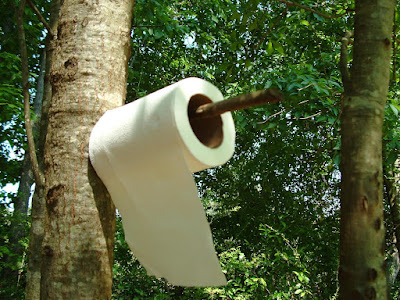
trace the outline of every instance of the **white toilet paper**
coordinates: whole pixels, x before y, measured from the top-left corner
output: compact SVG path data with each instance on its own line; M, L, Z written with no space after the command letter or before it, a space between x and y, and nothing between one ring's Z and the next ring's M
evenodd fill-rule
M106 112L95 126L91 134L89 147L91 162L98 175L102 179L122 217L126 241L140 262L145 267L149 274L164 278L173 284L184 286L215 286L227 284L214 249L210 229L191 173L225 163L233 155L235 134L233 121L230 113L225 113L219 117L201 120L190 123L187 112L206 102L223 100L223 96L215 86L201 79L195 78L187 78L124 106Z

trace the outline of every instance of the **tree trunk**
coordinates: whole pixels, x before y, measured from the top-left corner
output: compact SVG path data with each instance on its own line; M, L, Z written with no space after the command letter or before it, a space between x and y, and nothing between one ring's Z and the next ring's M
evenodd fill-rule
M21 179L20 180L17 195L13 202L14 204L13 219L11 223L10 242L12 246L12 253L14 258L10 261L17 268L14 270L10 270L4 273L14 283L18 286L22 266L21 262L25 249L20 242L23 238L27 236L27 218L29 201L31 194L31 188L34 182L34 178L32 168L29 151L26 146L24 158L22 165ZM34 112L37 118L34 122L33 127L35 135L39 134L40 111L43 98L44 68L45 68L45 54L41 60L40 74L39 74L34 103ZM9 261L11 257L7 257Z
M44 227L46 211L43 190L36 186L35 193L32 200L31 219L31 224L28 251L28 260L27 281L25 291L25 299L30 300L40 300L41 260L42 245L44 234ZM40 131L39 140L37 144L38 161L42 170L43 168L44 145L47 133L48 119L48 115L52 94L52 90L50 82L50 70L52 63L53 50L50 46L50 39L48 35L45 42L45 50L46 55L43 101L41 107ZM53 33L57 33L58 16L60 8L60 0L55 0L51 2L50 13L50 23L49 25Z
M390 210L389 219L390 217L393 228L388 234L393 238L393 243L395 246L396 251L388 258L390 264L387 269L388 269L388 282L389 286L393 285L399 271L399 264L400 242L400 198L399 185L400 181L399 174L394 171L392 171L400 166L400 159L395 162L392 170L389 171L387 169L385 170L384 183L385 188L387 197L387 203L389 204Z
M339 285L339 293L340 299L387 299L387 291L384 260L385 250L385 232L383 219L382 138L382 126L385 103L388 91L391 51L391 38L395 0L374 1L370 0L357 0L356 5L356 12L354 32L354 60L348 85L345 85L342 120L342 159L341 168L342 176L340 252Z
M41 299L111 299L113 253L115 222L115 208L106 189L93 170L88 159L88 143L91 130L103 113L124 103L126 92L127 66L130 46L130 29L133 6L133 0L118 1L100 0L95 1L65 0L62 4L59 15L57 36L53 42L54 46L53 60L51 69L52 99L49 114L49 124L45 147L45 174L46 182L44 194L46 201L47 215L42 253L41 284Z
M13 214L15 214L25 218L28 212L29 201L31 194L31 189L34 182L34 179L29 152L26 148L22 167L21 178L18 189L16 198L14 201L14 210ZM40 72L36 89L34 104L34 113L36 118L33 124L33 131L36 136L39 136L39 127L41 114L41 110L43 98L44 81L45 65L45 61L46 57L44 51L41 59ZM11 235L14 239L19 233L17 228L16 230L12 229L12 233Z
M32 168L29 151L28 147L26 145L24 158L22 164L21 175L17 195L13 201L14 206L13 217L10 226L10 233L9 242L12 247L12 256L5 256L4 258L14 269L3 269L3 274L4 278L17 287L19 284L20 276L23 264L23 259L25 248L20 242L24 238L27 236L27 218L29 201L31 194L31 188L34 182L34 178ZM40 69L36 87L36 91L33 106L36 119L32 122L34 135L39 136L39 126L41 113L41 109L43 97L45 66L45 53L43 52L40 62ZM23 24L23 16L16 16L16 17L21 25ZM19 33L18 35L20 39L23 35ZM17 26L19 31L21 29Z
M45 207L43 193L43 189L36 189L32 200L31 221L31 225L29 241L28 252L28 268L27 273L25 293L25 299L30 300L40 300L41 265L41 254L44 231Z

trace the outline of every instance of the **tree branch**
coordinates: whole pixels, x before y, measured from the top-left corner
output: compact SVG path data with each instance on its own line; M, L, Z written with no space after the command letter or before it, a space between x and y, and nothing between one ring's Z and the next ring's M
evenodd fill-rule
M314 99L309 99L301 101L298 103L288 108L286 108L268 117L266 118L268 119L258 122L256 123L258 124L263 124L267 122L271 119L285 112L289 112L293 110L294 108L310 101L320 100L320 98L312 98ZM326 96L322 98L326 98L331 96ZM339 102L334 105L335 107ZM333 95L336 96L340 96L338 95ZM300 90L302 90L301 89L297 89ZM301 88L303 89L305 88ZM306 118L308 118L307 116Z
M346 31L341 41L341 49L339 67L342 79L343 87L344 85L344 90L347 91L350 87L351 80L350 78L350 74L348 68L347 54L348 46L350 39L353 35L353 33L348 31Z
M226 112L231 111L238 110L250 107L257 106L267 103L275 103L283 100L283 95L279 90L274 88L269 88L271 89L256 91L249 94L242 95L228 99L222 101L205 104L200 106L193 112L189 112L189 117L191 120L209 118L214 117Z
M32 0L25 0L32 9L44 26L47 30L51 38L55 37L54 36L51 29L49 25L43 17L39 11L36 7L31 1Z
M325 111L321 111L319 112L318 112L312 115L306 117L302 117L298 119L300 120L305 120L310 119L323 113Z
M256 123L259 124L263 124L265 123L276 116L282 114L282 113L291 111L293 109L298 106L308 102L314 99L306 99L308 100L304 100L291 107L288 109L284 109L270 116L265 120Z
M327 109L322 110L312 115L306 117L302 117L298 119L300 120L305 120L310 119L323 113L324 113L330 109L331 108L327 108ZM332 107L334 107L339 104L340 104L340 102L336 102Z
M295 2L284 0L276 0L279 2L287 4L289 6L296 6L304 9L327 19L332 19L341 17L346 14L336 15L328 15L313 9L309 7Z
M16 15L18 37L21 55L22 69L22 89L24 101L24 109L25 127L27 136L29 152L32 165L32 169L34 174L36 185L40 186L44 186L44 176L39 167L37 158L36 153L33 134L31 117L30 116L30 106L29 83L29 76L28 63L27 52L23 22L24 11L25 5L25 1L21 0L18 8L15 9Z

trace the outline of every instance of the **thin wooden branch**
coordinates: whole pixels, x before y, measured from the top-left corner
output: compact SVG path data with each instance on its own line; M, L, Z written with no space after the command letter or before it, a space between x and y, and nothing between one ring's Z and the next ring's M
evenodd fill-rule
M214 117L226 112L231 111L257 106L268 103L275 103L283 100L283 96L280 90L273 88L269 88L271 89L256 91L249 94L242 95L228 99L218 102L210 103L199 106L193 114L189 115L189 118L193 120L196 119L201 119Z
M18 36L19 43L21 55L22 69L22 89L24 101L24 109L25 127L27 136L29 152L32 166L33 173L35 178L36 185L40 187L44 185L44 176L39 167L35 147L32 127L32 123L30 115L30 106L29 83L29 76L28 63L27 52L23 22L24 11L25 5L25 1L21 0L19 7L16 10L16 16Z
M321 112L318 112L312 115L306 117L302 117L298 119L300 120L305 120L310 119L323 113L323 111L319 111Z
M51 29L49 25L43 17L39 11L36 7L31 1L32 0L25 0L32 9L44 26L47 30L51 38L54 37L54 34L53 34Z
M304 9L322 17L328 19L332 19L341 17L346 14L336 15L328 15L313 9L305 5L300 4L292 1L284 0L276 0L279 2L287 4L289 6L296 6Z
M298 106L308 102L315 99L306 99L308 100L304 100L291 107L288 109L284 109L270 116L265 120L256 123L259 124L263 124L267 122L271 119L278 115L282 114L282 113L291 111L293 109Z
M353 33L349 31L346 31L341 41L342 42L341 47L340 58L339 67L342 79L343 86L345 91L348 91L350 87L351 81L350 75L348 67L348 57L347 53L348 49L348 45L350 41L350 39L353 35Z
M264 120L256 123L259 124L263 124L267 122L271 119L281 114L286 112L287 113L291 111L298 106L299 106L310 101L314 101L322 99L320 98L312 98L314 99L309 99L301 101L298 103L286 109L286 108L268 117ZM341 96L341 94L336 94L335 97ZM333 105L335 106L341 102L337 102L337 103ZM322 98L326 98L331 96L326 96ZM324 112L323 110L322 112ZM308 118L307 116L306 118Z
M306 117L302 117L298 119L300 120L305 120L310 119L323 113L327 112L330 108L329 108L322 110L312 115ZM340 104L340 102L336 102L332 107L334 107L339 104Z

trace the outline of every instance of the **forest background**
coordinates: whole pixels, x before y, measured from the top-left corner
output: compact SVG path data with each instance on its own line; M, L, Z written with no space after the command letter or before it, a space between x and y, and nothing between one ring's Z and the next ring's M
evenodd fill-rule
M117 219L113 273L113 299L337 299L338 290L341 141L340 137L343 88L339 66L343 35L354 28L354 1L348 1L241 1L145 1L139 0L135 5L128 76L127 103L191 75L202 78L216 85L226 97L272 87L280 88L285 97L285 102L234 112L237 137L235 156L224 166L201 172L194 175L212 229L215 245L228 280L228 286L217 288L185 288L172 286L164 281L148 276L125 244L121 221ZM34 180L27 152L23 104L21 60L15 13L10 4L1 2L0 7L0 124L0 186L1 190L0 215L0 299L23 299L25 291L31 211L28 205ZM399 196L400 72L399 3L397 3L393 33L390 84L385 110L383 133L384 209L385 214L387 277L393 299L400 297L399 260L399 229L400 225ZM44 51L48 32L31 8L26 6L24 20L29 66L31 103L36 123L36 138L39 145L42 97L45 78ZM34 1L42 15L49 23L50 1ZM348 66L352 64L352 42L348 47ZM11 184L19 186L18 191L8 188Z

